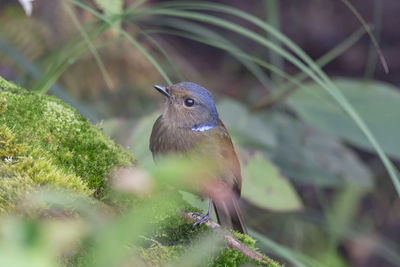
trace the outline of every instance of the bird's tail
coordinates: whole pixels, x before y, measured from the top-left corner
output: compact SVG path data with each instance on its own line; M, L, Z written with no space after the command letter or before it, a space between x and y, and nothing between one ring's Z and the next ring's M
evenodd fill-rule
M243 217L241 213L238 201L238 196L232 194L229 198L222 200L217 201L213 201L214 206L216 214L219 224L225 227L235 230L244 234L248 234L246 226L244 222Z

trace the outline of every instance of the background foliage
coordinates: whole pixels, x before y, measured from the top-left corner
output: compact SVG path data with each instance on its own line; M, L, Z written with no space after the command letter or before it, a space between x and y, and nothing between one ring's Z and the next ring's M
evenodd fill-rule
M134 154L143 170L154 168L148 145L149 134L153 123L160 112L161 97L151 88L153 84L168 84L184 80L195 81L212 91L221 117L231 134L241 159L243 177L243 205L246 221L261 250L290 265L307 266L395 266L399 264L400 184L395 166L400 158L399 89L399 38L394 26L399 24L400 5L396 0L346 1L311 0L305 1L196 1L38 1L33 3L33 15L27 18L17 1L3 1L0 11L0 75L38 93L54 94L74 107L113 138ZM367 33L372 28L391 71L386 74L377 56L377 51ZM184 194L186 201L200 208L208 205L188 194ZM14 224L29 232L38 222L20 222ZM105 233L102 240L112 240L113 227ZM37 241L32 247L45 254ZM369 26L360 23L358 15L365 19ZM356 13L352 12L349 3L355 7Z

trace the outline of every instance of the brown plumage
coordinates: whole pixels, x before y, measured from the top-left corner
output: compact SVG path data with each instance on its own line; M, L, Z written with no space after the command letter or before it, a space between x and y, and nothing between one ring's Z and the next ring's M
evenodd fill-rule
M163 113L156 121L153 127L150 139L150 148L155 158L161 155L172 153L181 154L185 155L189 153L206 158L216 163L218 170L218 176L214 179L211 187L216 190L206 190L203 188L199 188L197 193L204 197L209 197L215 208L217 217L220 224L246 234L247 232L238 204L238 200L240 196L242 179L241 174L240 165L228 132L219 117L215 105L210 93L202 87L196 84L187 82L183 82L167 87L155 86L157 90L167 96L165 107ZM208 214L200 221L195 224L201 224L210 219L210 208Z

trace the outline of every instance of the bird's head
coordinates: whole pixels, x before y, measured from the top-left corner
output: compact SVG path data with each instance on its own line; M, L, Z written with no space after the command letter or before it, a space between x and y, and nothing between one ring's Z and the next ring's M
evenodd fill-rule
M206 89L199 85L191 82L182 82L166 87L155 85L154 87L167 98L162 116L165 121L175 127L182 128L189 128L193 130L202 132L207 131L218 125L219 118L211 93Z

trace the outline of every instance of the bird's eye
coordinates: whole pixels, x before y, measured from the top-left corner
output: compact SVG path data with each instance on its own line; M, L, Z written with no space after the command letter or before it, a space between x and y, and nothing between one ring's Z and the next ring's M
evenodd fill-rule
M186 98L184 101L185 106L189 107L193 106L195 102L194 101L192 98Z

